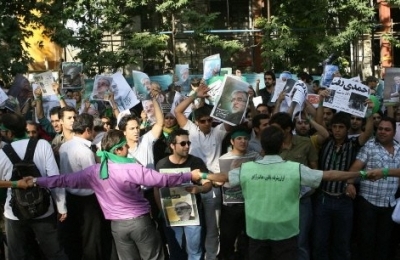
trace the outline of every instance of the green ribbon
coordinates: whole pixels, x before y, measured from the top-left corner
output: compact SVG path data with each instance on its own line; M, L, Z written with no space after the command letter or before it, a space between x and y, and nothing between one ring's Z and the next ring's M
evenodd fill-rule
M101 161L100 170L100 178L104 180L108 178L109 177L108 170L108 160L110 160L115 163L125 164L128 163L134 163L137 161L133 158L130 158L119 156L115 154L114 153L115 150L122 147L127 143L126 139L122 139L119 143L112 147L109 152L107 151L98 151L97 150L96 155L100 157Z
M237 131L233 133L232 132L231 138L232 140L240 136L246 137L250 137L250 136L247 132L243 131Z
M25 135L24 136L20 138L15 138L17 137L13 138L13 140L11 141L14 141L12 142L25 139L29 139L30 138L25 132Z

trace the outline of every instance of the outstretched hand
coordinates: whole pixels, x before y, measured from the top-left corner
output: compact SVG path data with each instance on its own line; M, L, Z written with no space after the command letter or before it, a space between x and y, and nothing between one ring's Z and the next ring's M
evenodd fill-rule
M372 181L375 181L380 179L383 178L383 174L382 169L372 169L367 171L367 178Z

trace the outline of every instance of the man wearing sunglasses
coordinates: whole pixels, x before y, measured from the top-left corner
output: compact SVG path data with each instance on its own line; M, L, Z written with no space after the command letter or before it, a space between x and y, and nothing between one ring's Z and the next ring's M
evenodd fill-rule
M166 232L165 233L169 247L170 259L185 259L200 260L203 253L201 239L201 225L191 225L187 226L166 227ZM186 130L178 128L172 132L169 137L169 146L173 153L159 161L156 166L156 170L176 168L190 168L190 170L199 169L204 172L208 171L206 166L202 159L201 159L188 153L192 143L189 140L189 132ZM197 205L200 205L201 199L200 194L209 192L212 188L211 182L207 181L208 182L194 183L195 185L186 188L187 191L196 194ZM178 216L183 219L190 216L191 209L190 205L181 205L183 208L177 211L177 205L174 206ZM154 189L156 201L160 210L162 210L160 201L159 190L156 188ZM186 236L186 243L182 242L183 234ZM174 243L178 243L179 246L173 246ZM186 250L183 245L186 244ZM174 236L170 234L176 234Z
M175 115L179 126L189 132L189 139L191 142L189 153L202 159L205 163L209 172L220 172L218 160L221 154L222 142L227 133L227 124L221 124L212 128L211 108L207 106L201 107L193 111L195 122L192 122L183 114L187 107L197 98L204 98L208 96L208 87L201 83L194 93L178 105L175 109ZM205 220L207 229L205 241L206 257L209 260L214 260L217 258L219 241L219 234L217 222L217 214L219 215L221 207L221 193L220 188L214 188L209 192L202 195L202 201L204 208Z

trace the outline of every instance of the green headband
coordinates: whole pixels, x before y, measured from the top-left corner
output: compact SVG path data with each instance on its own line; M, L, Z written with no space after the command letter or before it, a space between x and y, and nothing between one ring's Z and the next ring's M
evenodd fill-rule
M101 161L100 170L100 178L104 180L108 178L109 177L108 170L108 160L110 160L115 163L122 163L120 164L127 163L134 163L137 161L133 158L130 158L119 156L115 154L114 153L115 150L124 146L127 142L125 138L124 138L120 140L120 142L112 147L109 152L107 151L97 151L96 155L100 157Z
M3 125L5 124L1 124L0 126L0 130L4 131L8 131L10 130Z
M237 131L233 133L232 132L231 139L234 139L240 136L249 137L251 136L246 132L244 131Z

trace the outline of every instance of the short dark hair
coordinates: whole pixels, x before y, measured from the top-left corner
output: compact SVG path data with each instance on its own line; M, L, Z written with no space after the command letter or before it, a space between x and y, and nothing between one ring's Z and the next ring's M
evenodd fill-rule
M279 112L271 116L269 123L270 125L276 123L274 124L278 124L281 128L285 130L285 129L290 128L291 132L294 128L294 124L293 124L291 116L288 113L284 112Z
M268 110L268 105L263 103L261 103L257 105L256 109L258 109L260 107L266 107Z
M252 122L252 126L253 128L256 127L258 128L259 127L261 123L259 122L263 119L270 119L270 116L267 114L259 114L254 117L253 116Z
M191 79L191 85L195 86L193 87L198 87L199 86L201 81L198 77L195 77Z
M248 134L250 137L251 133L251 129L250 129L245 125L235 125L237 126L233 126L230 131L229 134L230 137L228 138L232 139L233 134L237 132L244 132Z
M270 126L268 127L262 131L261 136L261 145L266 155L277 155L280 153L284 138L284 135L283 130L276 126Z
M74 112L76 115L77 113L76 109L70 106L66 106L62 108L59 111L58 116L59 114L59 119L62 120L64 116L64 113L67 112Z
M384 121L389 122L391 123L394 131L396 134L396 120L394 118L386 116L384 116L382 117L380 122Z
M206 116L210 116L211 112L211 108L208 106L203 106L195 110L194 111L194 117L196 121L201 119L201 118Z
M16 138L21 138L25 136L26 134L26 122L24 118L20 115L13 113L6 113L2 115L2 124L3 124L5 128L9 129Z
M60 106L56 106L56 107L51 108L49 112L50 117L51 116L54 115L58 115L58 117L61 109L61 108Z
M103 138L102 139L101 144L101 148L103 151L107 151L109 152L111 148L117 144L123 139L125 138L123 131L119 130L112 129L105 133Z
M312 82L318 86L320 86L320 81L319 80L315 80Z
M81 113L83 114L78 115L75 119L72 127L74 132L78 134L83 134L86 130L88 127L91 131L93 129L94 123L94 118L92 115L85 113Z
M368 76L366 79L366 83L368 84L370 82L379 82L379 81L376 77L372 76Z
M340 112L335 114L334 115L330 123L331 125L338 124L344 124L346 128L346 129L350 129L351 123L351 118L350 114L344 112Z
M185 135L189 136L189 131L185 130L181 128L180 128L173 130L170 134L168 139L168 143L171 144L175 144L176 142L176 137L178 136Z
M264 77L268 75L269 77L270 75L273 80L274 81L276 81L276 77L274 72L272 71L267 71L265 72L264 73Z
M121 118L120 123L119 121L118 127L120 130L125 131L126 129L127 124L128 122L133 120L137 121L138 124L140 124L139 119L136 115L130 114L132 115L127 115Z

